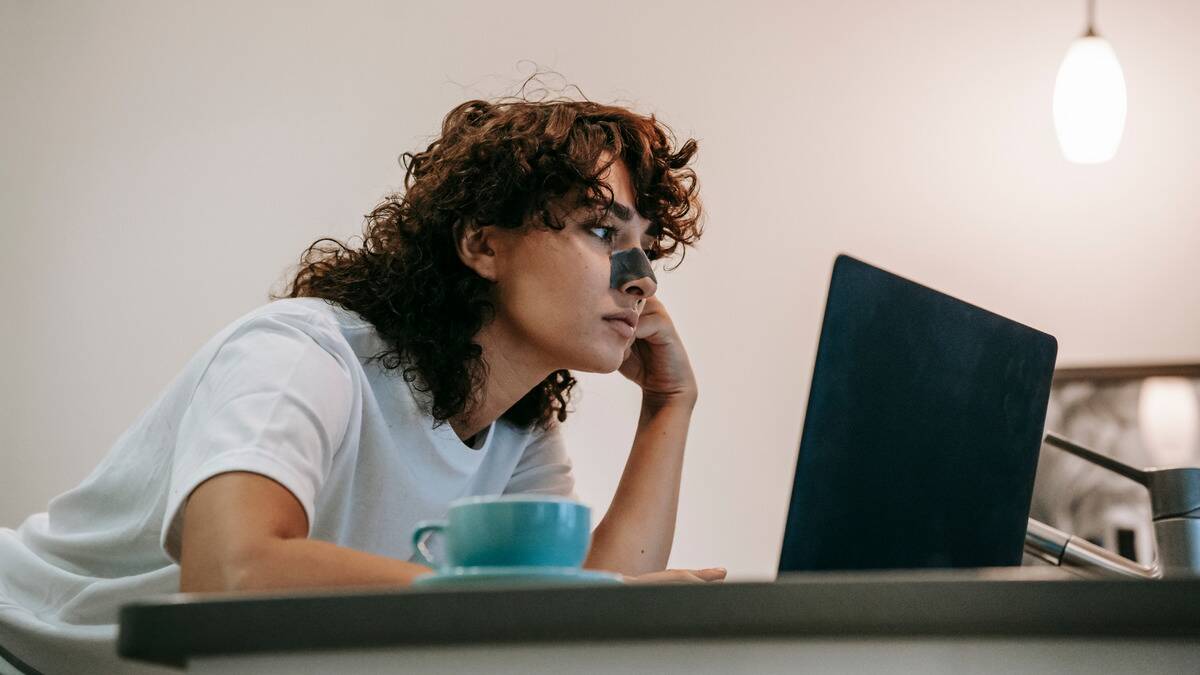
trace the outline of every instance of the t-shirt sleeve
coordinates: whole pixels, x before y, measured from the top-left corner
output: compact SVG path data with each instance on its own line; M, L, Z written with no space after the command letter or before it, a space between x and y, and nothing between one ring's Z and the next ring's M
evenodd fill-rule
M303 507L311 534L316 494L331 470L333 456L344 438L353 404L353 384L348 365L328 346L336 343L330 327L303 324L292 317L264 316L249 320L220 347L198 382L197 389L182 418L175 446L165 513L160 540L164 553L177 564L180 560L184 509L191 492L208 478L230 471L248 471L271 478L290 491Z
M564 496L573 499L579 499L574 490L575 483L572 468L572 463L567 453L561 428L558 423L554 423L548 430L535 432L533 439L525 449L504 491L504 494L529 493Z

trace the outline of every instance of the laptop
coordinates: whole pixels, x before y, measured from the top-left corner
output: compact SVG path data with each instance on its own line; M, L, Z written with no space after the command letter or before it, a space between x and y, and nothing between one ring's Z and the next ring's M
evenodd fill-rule
M1058 344L1054 337L846 255L838 255L834 264L807 405L778 572L825 570L871 570L1019 566Z

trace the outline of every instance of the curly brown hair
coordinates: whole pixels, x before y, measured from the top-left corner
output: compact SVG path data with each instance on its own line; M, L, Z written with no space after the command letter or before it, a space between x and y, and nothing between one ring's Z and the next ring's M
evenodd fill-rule
M422 152L400 155L405 171L404 192L391 194L367 216L362 245L356 249L331 238L318 239L303 252L298 270L283 294L270 298L319 297L355 312L373 324L388 348L372 357L389 370L401 369L405 380L433 397L427 411L439 425L473 407L488 369L480 346L472 339L494 314L491 284L460 260L456 245L468 227L489 224L513 229L539 223L560 231L565 225L547 206L569 197L575 203L611 208L613 194L599 179L612 161L625 162L635 190L637 211L649 220L659 256L672 256L680 246L694 246L701 233L696 174L687 166L698 148L691 138L678 148L671 130L654 118L619 107L587 101L510 98L496 101L471 100L458 105L445 116L439 137ZM553 372L501 416L516 425L549 428L554 418L564 422L574 378L566 369Z

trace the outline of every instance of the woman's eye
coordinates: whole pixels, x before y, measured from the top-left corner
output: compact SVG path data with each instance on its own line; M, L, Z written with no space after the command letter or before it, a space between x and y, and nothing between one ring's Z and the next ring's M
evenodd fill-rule
M595 235L606 241L611 241L614 228L606 226L594 226L589 228L590 231L594 233L598 231L603 231L604 234Z
M616 229L609 226L589 226L587 229L597 237L607 242L612 243ZM642 249L648 259L653 262L661 258L661 253L654 248Z

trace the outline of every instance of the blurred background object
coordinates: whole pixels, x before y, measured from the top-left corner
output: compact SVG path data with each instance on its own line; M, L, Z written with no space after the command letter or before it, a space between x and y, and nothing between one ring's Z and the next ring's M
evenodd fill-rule
M1200 364L1059 368L1052 385L1046 428L1084 446L1138 468L1200 466ZM1053 447L1042 445L1030 516L1146 565L1154 559L1154 541L1148 492L1136 483Z

